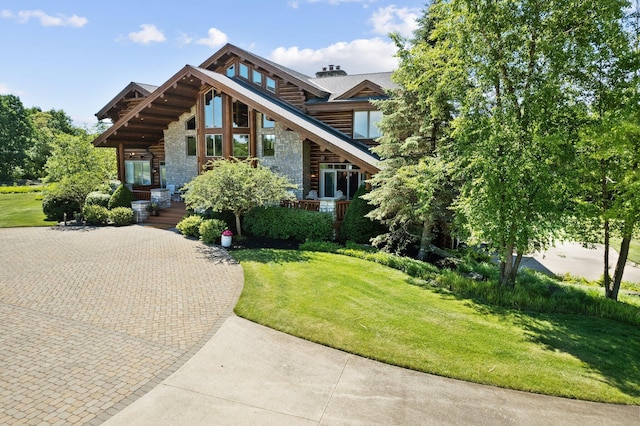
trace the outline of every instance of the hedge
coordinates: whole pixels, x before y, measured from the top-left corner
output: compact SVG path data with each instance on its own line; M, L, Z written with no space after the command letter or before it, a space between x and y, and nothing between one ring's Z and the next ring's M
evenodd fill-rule
M243 226L247 233L256 236L278 239L291 239L299 241L324 241L333 239L334 235L333 226L333 217L330 213L310 211L273 206L273 207L262 207L254 208L245 215Z

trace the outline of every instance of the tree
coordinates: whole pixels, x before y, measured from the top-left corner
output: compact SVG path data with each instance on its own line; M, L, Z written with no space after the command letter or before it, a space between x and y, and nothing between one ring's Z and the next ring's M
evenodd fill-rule
M601 28L619 20L625 2L618 0L590 2L527 0L435 0L429 9L434 24L432 44L423 43L423 49L432 51L432 71L441 77L435 87L445 87L456 107L452 128L453 143L446 153L463 185L455 205L457 219L473 239L486 241L499 255L501 272L500 283L513 288L523 254L548 246L562 228L571 191L569 183L578 135L580 107L584 102L572 72L586 67L591 58L588 54L599 41L597 36Z
M0 95L0 181L7 181L13 179L17 168L23 165L32 136L33 130L26 111L22 103L18 97L13 95Z
M431 72L432 54L434 45L433 32L435 23L427 12L420 21L421 25L414 35L413 48L405 48L406 41L393 34L399 50L400 66L392 77L401 88L390 93L390 99L375 103L384 114L379 126L383 135L378 139L379 145L373 149L381 158L381 171L370 180L372 191L363 197L376 207L368 216L389 226L389 233L378 236L373 244L394 247L401 252L409 244L419 241L418 259L425 259L428 253L434 250L432 242L440 224L451 222L449 207L455 195L455 184L448 173L441 151L446 143L452 111L449 95L441 90L442 85L438 85L439 76Z
M74 135L63 133L58 134L53 141L51 154L47 160L45 166L46 176L45 180L48 182L57 182L61 180L66 176L70 176L84 172L89 172L94 174L104 181L112 179L116 176L116 162L115 151L111 149L95 148L91 142L95 136L80 128L78 134Z
M212 161L207 165L210 169L201 174L185 185L186 192L184 198L187 207L194 209L209 210L220 212L227 210L232 211L235 217L237 234L242 236L241 217L253 208L272 204L291 197L289 190L297 188L287 178L277 175L267 168L257 164L255 158L244 161L233 159Z

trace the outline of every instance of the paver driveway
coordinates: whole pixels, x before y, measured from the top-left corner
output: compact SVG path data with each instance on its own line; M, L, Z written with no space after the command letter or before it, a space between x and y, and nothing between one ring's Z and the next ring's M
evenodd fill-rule
M0 229L0 424L99 424L154 387L183 364L208 341L232 310L242 287L242 269L221 249L207 246L172 232L137 226L119 228L28 228Z

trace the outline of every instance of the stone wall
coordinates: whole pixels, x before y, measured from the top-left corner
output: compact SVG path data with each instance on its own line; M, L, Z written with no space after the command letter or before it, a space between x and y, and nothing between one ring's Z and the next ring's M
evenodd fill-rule
M186 130L186 121L195 115L196 107L194 106L190 112L181 115L178 120L169 124L168 129L164 130L164 141L166 172L167 185L175 185L177 190L198 175L197 156L187 156L186 136L196 136L196 130Z
M276 122L274 128L258 128L257 135L257 155L262 165L269 168L274 172L287 177L293 184L297 185L297 189L293 191L297 198L301 199L306 188L309 184L305 180L305 157L308 162L310 149L307 145L306 150L303 138L295 132L286 130L281 124ZM275 134L274 156L263 156L262 134ZM262 117L258 115L258 123L262 123Z

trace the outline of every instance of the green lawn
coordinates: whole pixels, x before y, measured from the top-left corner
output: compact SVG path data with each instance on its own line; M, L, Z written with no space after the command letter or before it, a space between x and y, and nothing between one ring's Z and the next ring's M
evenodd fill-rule
M632 240L630 246L628 257L628 261L638 264L640 264L640 242L636 241L637 240ZM610 242L612 248L619 252L621 243L621 239L616 238L612 238Z
M12 193L10 194L0 193L0 228L14 227L50 226L57 225L56 221L47 221L42 209L42 195L39 193Z
M245 275L245 287L235 311L238 315L281 331L329 346L395 365L444 376L520 390L594 401L640 405L640 328L608 320L576 315L548 314L529 314L475 303L443 291L410 285L408 276L396 270L355 258L326 253L262 249L236 251L232 254L241 262Z

